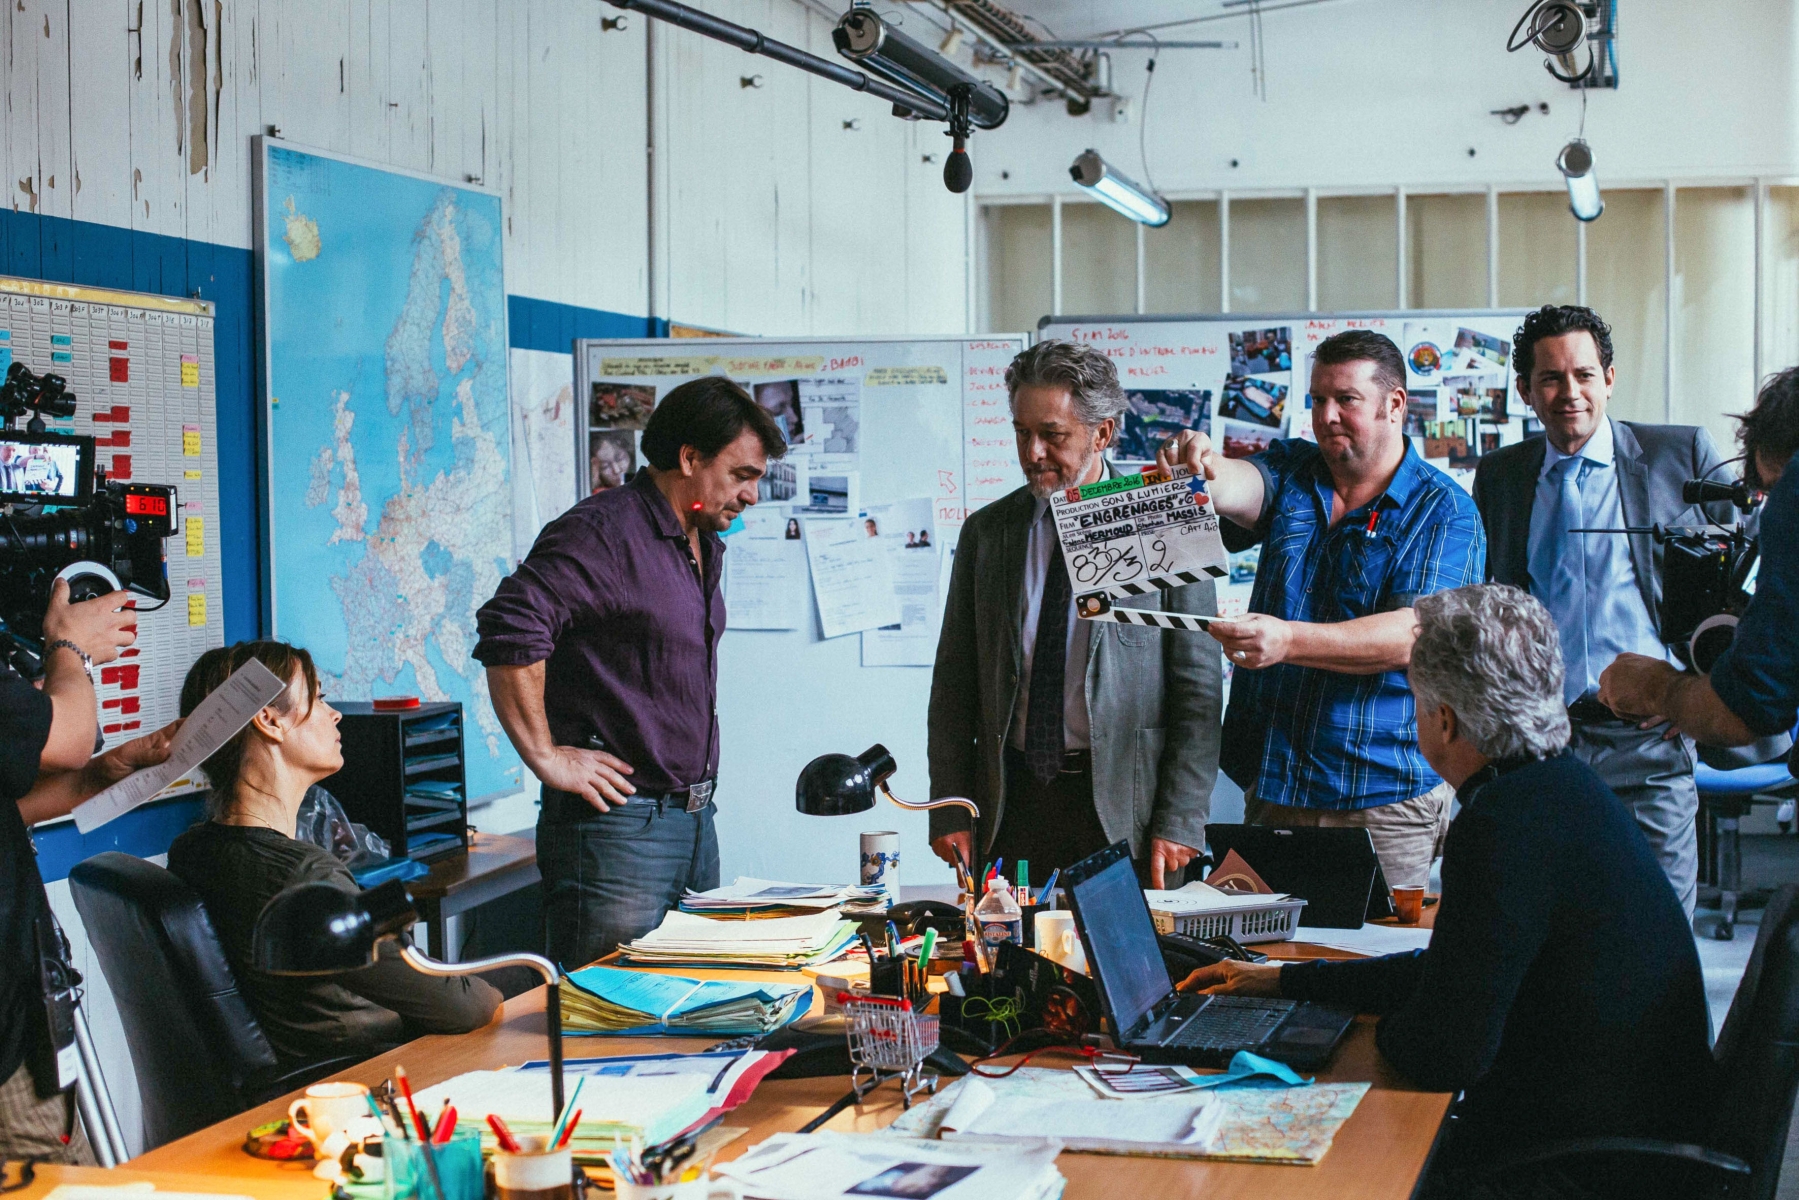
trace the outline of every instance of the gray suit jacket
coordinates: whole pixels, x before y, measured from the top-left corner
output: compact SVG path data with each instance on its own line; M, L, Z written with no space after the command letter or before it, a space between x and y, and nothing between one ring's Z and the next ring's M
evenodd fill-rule
M1702 427L1643 424L1613 420L1621 506L1627 525L1697 525L1712 521L1730 523L1735 519L1730 504L1687 505L1681 495L1683 482L1703 476L1722 461L1710 433ZM1472 491L1488 535L1488 580L1529 589L1528 548L1530 523L1538 477L1545 459L1545 437L1539 435L1481 457ZM1639 589L1658 632L1663 550L1649 534L1629 535L1631 556Z
M1090 714L1094 794L1098 817L1109 840L1129 840L1134 857L1143 855L1152 836L1202 849L1219 755L1222 661L1219 645L1207 634L1096 622L1092 630L1085 679ZM931 794L968 796L980 806L975 842L977 857L988 854L1005 811L1003 755L1016 705L1023 656L1024 570L1034 499L1022 488L971 515L959 538L937 652L929 707L928 744ZM1215 586L1206 583L1114 602L1133 607L1215 615ZM937 809L929 815L932 839L969 827L965 809Z

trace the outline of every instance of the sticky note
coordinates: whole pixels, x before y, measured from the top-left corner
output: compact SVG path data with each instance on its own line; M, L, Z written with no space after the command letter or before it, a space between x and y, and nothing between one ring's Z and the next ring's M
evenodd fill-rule
M190 516L185 520L186 540L186 552L189 557L197 557L202 555L204 551L204 518Z
M191 593L187 596L188 612L188 625L193 626L205 626L207 619L207 610L206 595L203 591Z
M195 388L199 387L199 367L197 356L189 355L181 355L181 386L185 388L190 387Z
M182 435L183 455L189 457L197 457L201 455L201 434L198 426L184 426Z
M202 478L202 471L197 469L190 469L184 470L184 478L188 480L197 480Z
M72 337L69 335L58 335L52 334L50 340L53 347L59 346L64 347L72 346Z

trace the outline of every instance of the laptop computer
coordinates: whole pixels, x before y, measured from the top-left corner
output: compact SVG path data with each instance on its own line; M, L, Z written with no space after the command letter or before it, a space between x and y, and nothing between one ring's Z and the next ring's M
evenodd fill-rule
M1208 846L1217 861L1233 849L1274 892L1287 893L1307 900L1301 918L1304 925L1316 928L1358 928L1367 920L1393 916L1391 894L1366 828L1287 828L1238 824L1208 824L1206 831Z
M1224 1067L1238 1051L1245 1050L1301 1068L1314 1068L1325 1063L1349 1027L1355 1014L1316 1004L1279 999L1177 993L1158 946L1154 924L1124 841L1071 865L1062 875L1104 1014L1118 1046L1148 1062Z

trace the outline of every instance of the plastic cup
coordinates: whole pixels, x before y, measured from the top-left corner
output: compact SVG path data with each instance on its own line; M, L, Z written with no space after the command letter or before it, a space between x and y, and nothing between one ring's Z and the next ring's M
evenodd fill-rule
M1392 888L1393 900L1398 922L1407 925L1416 925L1421 919L1425 889L1421 886L1407 886Z
M480 1137L473 1129L456 1131L447 1142L432 1144L430 1149L442 1187L441 1199L426 1161L423 1145L415 1139L402 1139L390 1135L383 1139L384 1200L484 1200L484 1170Z

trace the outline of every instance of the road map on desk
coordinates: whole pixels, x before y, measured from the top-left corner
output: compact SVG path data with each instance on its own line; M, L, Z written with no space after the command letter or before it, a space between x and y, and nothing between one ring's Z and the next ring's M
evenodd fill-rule
M1204 1149L1178 1155L1158 1154L1153 1156L1315 1165L1324 1158L1336 1134L1372 1085L1361 1083L1317 1083L1304 1087L1229 1086L1216 1089L1213 1094L1229 1106L1214 1137ZM1090 1099L1097 1093L1073 1071L1025 1067L1003 1080L985 1080L990 1087L1006 1086L1029 1100ZM902 1114L885 1132L897 1136L935 1138L962 1086L960 1080ZM1115 1103L1129 1104L1141 1101L1124 1099Z

